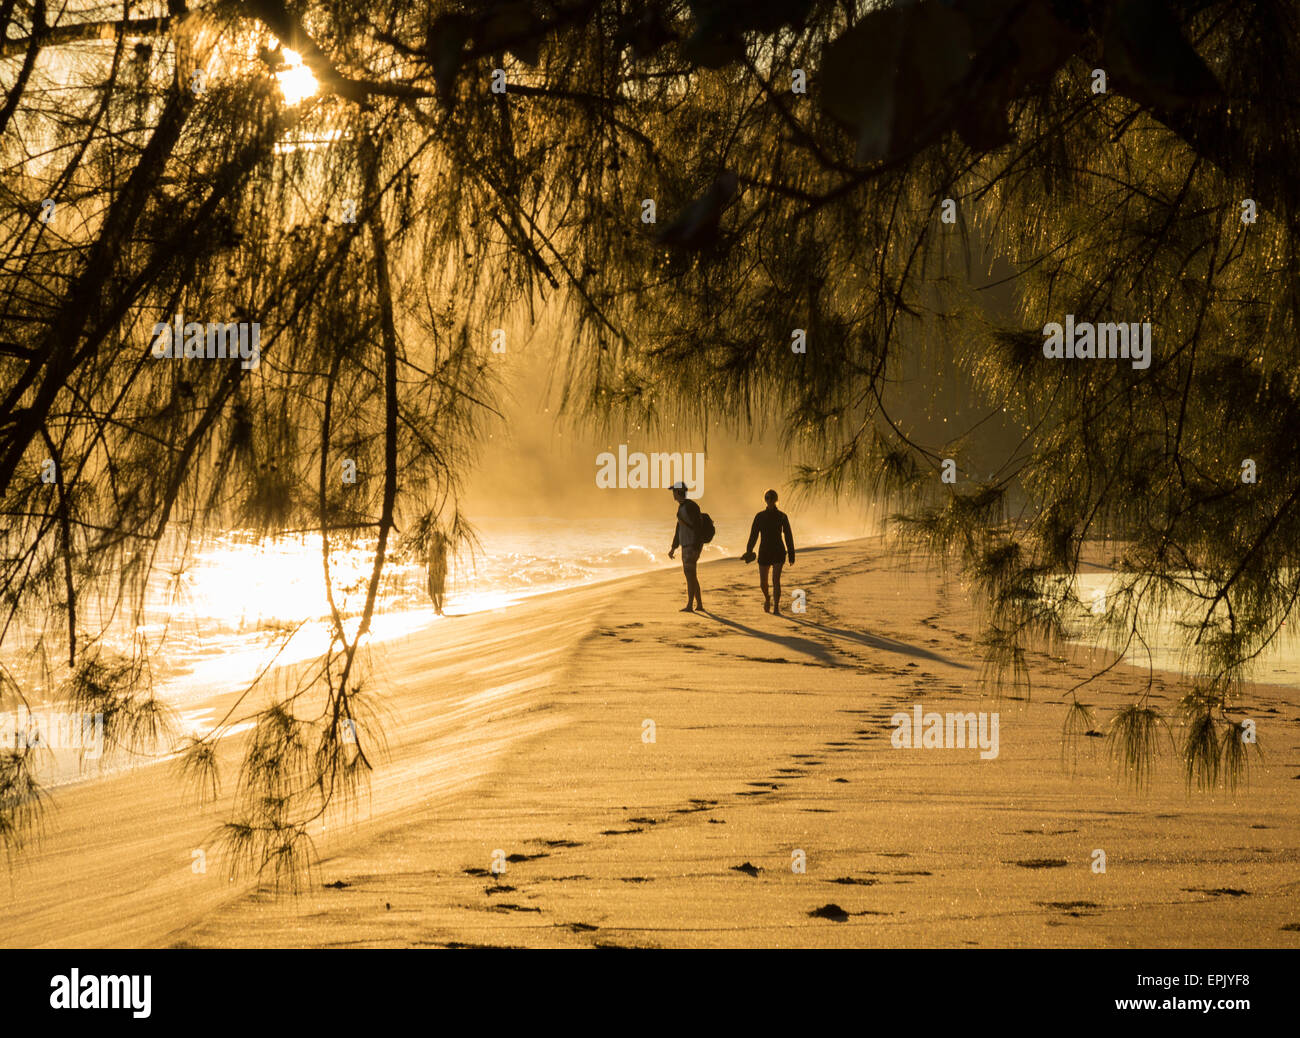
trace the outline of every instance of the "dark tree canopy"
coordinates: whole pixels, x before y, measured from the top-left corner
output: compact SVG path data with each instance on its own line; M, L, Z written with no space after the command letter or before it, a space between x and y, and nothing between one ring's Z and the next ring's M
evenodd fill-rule
M378 549L359 629L335 610L335 646L307 684L248 707L255 721L228 836L259 867L293 871L309 820L364 778L374 740L359 644L392 552L423 552L437 523L468 537L456 497L496 398L491 335L561 313L566 331L555 359L567 409L584 421L729 422L780 429L807 485L892 502L902 531L975 579L988 607L984 651L993 673L1024 683L1029 640L1061 641L1083 622L1073 580L1085 549L1115 558L1121 585L1100 620L1121 648L1139 648L1159 606L1179 611L1195 652L1179 747L1190 782L1234 781L1243 763L1238 699L1251 661L1274 638L1300 592L1300 383L1297 376L1300 42L1295 4L1286 0L932 0L882 5L814 0L522 0L380 5L349 2L0 3L0 221L0 509L4 516L0 633L41 618L34 645L78 704L105 714L112 740L142 746L166 730L165 710L149 691L147 650L125 659L100 651L104 617L139 612L150 573L212 527L322 531L326 572L334 543L363 536ZM175 364L151 356L153 326L176 316L261 324L260 364ZM1043 328L1069 315L1081 322L1151 324L1151 363L1046 358ZM911 418L903 365L940 355L964 388L966 405L940 436ZM0 754L0 839L16 845L39 803L31 759ZM1141 690L1111 725L1118 752L1145 771L1160 719ZM209 785L218 729L193 741L185 761ZM317 92L294 99L289 49L313 75ZM335 470L345 456L371 477L342 488ZM1066 729L1092 722L1083 689ZM6 674L2 697L23 698L22 682Z

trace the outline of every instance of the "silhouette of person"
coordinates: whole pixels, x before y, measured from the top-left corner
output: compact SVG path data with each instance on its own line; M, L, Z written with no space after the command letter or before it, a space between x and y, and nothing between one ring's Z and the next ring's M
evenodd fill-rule
M436 614L442 617L446 575L448 542L440 528L435 527L430 537L426 561L427 581L427 590L434 604Z
M703 609L700 586L696 571L697 564L703 547L701 512L700 506L686 496L686 487L681 481L672 486L673 496L678 505L676 516L677 521L672 545L668 558L672 558L680 544L682 552L682 564L688 591L688 603L681 611L690 612Z
M766 508L755 515L743 559L747 563L754 560L754 544L760 542L757 557L761 588L764 595L764 612L770 611L781 616L781 573L787 557L791 566L795 560L795 551L790 523L786 514L776 508L777 491L769 489L764 496ZM775 603L769 591L769 567L772 572L772 584L775 595Z

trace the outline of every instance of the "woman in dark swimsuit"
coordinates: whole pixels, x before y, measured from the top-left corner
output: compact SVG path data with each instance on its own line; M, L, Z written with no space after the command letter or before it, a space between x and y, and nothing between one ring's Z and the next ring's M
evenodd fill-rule
M780 616L781 584L781 573L787 557L790 564L795 562L795 551L790 524L787 515L776 508L777 494L775 490L768 490L764 496L766 508L755 516L743 559L747 562L754 559L753 549L756 542L760 544L757 556L761 586L764 596L764 610ZM772 583L775 594L775 604L769 591L768 570L772 569Z

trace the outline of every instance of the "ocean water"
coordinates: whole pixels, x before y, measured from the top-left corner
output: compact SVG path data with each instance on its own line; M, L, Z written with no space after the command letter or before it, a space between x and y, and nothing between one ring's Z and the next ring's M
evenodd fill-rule
M1144 645L1135 639L1124 655L1125 661L1138 668L1152 668L1186 674L1193 672L1194 662L1188 650L1188 634L1179 626L1175 612L1167 611L1162 613L1148 612L1144 619ZM1293 623L1284 623L1272 644L1258 657L1249 673L1250 680L1271 685L1300 686L1300 638ZM1078 575L1076 579L1077 594L1082 602L1091 603L1094 611L1104 609L1106 597L1111 591L1116 579L1111 574L1103 572ZM1095 635L1079 643L1115 650L1120 648ZM1194 609L1190 615L1200 616Z

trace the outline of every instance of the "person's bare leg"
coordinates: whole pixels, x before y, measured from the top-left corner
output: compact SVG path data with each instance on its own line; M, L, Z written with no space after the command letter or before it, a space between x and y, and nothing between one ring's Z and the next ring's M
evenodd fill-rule
M701 592L701 588L697 574L696 566L692 564L689 577L688 586L688 593L693 595L696 610L703 610Z
M695 599L695 593L698 587L695 571L695 563L683 563L683 570L687 586L688 596L688 600L687 604L681 611L689 612L694 611L693 603Z
M771 608L771 598L769 590L769 581L768 579L769 567L765 565L759 565L760 584L764 597L764 611L769 612Z
M780 580L783 564L779 562L772 565L772 581L775 600L773 611L775 615L781 615L781 584Z

